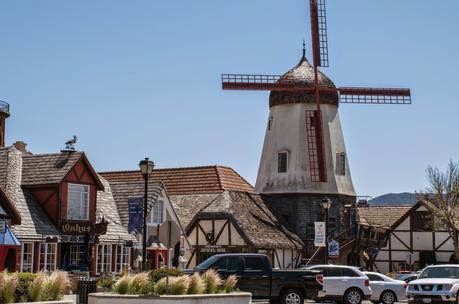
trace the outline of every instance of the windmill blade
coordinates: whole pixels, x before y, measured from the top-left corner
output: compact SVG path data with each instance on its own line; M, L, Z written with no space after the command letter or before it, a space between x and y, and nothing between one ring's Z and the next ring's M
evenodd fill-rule
M325 0L310 0L310 5L312 44L312 48L314 64L316 66L325 67L329 67L328 50L328 39L327 30L326 13L326 9Z
M222 85L222 89L227 90L252 90L275 91L309 92L313 92L315 88L306 87L299 85L293 81L290 83L287 78L283 77L283 81L279 84L278 81L282 76L278 75L264 75L242 74L222 74L221 77Z
M338 89L341 104L342 103L369 104L411 104L411 94L410 89L379 88L366 88L346 87L342 87Z

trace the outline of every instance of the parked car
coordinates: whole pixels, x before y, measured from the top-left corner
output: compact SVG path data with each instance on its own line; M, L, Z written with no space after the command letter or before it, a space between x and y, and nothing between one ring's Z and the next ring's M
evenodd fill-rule
M271 265L267 256L262 254L216 254L201 263L194 269L184 271L189 274L197 271L202 273L209 269L215 269L224 279L233 273L238 276L237 288L243 291L251 292L254 300L259 300L279 303L283 304L298 303L303 303L305 299L314 299L322 288L323 277L321 271L317 270L282 270L272 269Z
M316 300L321 301L328 301L343 302L347 304L359 304L364 300L369 300L372 293L368 277L364 274L356 267L336 265L315 265L306 268L310 270L321 270L323 273L323 290L319 292Z
M401 280L406 282L407 283L411 282L412 281L417 279L418 275L417 273L411 273L407 274L401 274L396 277L397 280Z
M370 282L370 286L372 291L372 295L370 299L374 303L392 304L398 301L405 300L406 294L406 289L408 285L405 281L400 280L396 280L382 274L375 272L363 272L369 278Z
M434 266L429 266L424 269L416 280L410 282L406 294L409 304L420 303L436 303L440 302L453 303L457 303L459 300L459 265L438 265Z

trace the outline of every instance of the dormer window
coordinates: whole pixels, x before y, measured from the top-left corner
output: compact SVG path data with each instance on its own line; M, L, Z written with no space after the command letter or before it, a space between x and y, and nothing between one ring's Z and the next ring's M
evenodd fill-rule
M288 166L288 152L286 151L282 151L278 153L278 173L283 173L287 172Z
M151 211L151 224L154 225L162 224L164 222L165 206L163 201L159 199L153 204L153 207Z
M67 220L85 221L89 220L89 194L90 188L88 185L74 184L69 183L68 186L67 214Z

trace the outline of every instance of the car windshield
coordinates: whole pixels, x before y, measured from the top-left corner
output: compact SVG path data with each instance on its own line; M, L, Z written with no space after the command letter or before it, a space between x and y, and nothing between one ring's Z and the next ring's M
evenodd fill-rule
M450 267L447 266L443 267L429 267L427 268L420 274L419 279L430 278L455 278L459 279L459 267Z
M219 256L212 256L195 267L196 269L203 270L210 268L219 258Z

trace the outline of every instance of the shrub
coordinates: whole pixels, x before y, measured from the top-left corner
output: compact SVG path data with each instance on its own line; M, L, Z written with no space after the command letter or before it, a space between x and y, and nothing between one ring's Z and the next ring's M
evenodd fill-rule
M128 287L128 293L131 294L148 294L153 292L154 288L149 278L149 274L146 272L145 272L134 275L129 282Z
M111 290L112 289L114 284L117 281L114 278L106 276L107 277L104 277L100 278L98 282L98 286L102 288Z
M209 269L204 273L203 278L206 284L206 293L208 294L212 294L217 293L219 289L222 284L222 280L218 273L213 269Z
M18 280L17 273L12 273L8 274L7 271L4 271L4 275L2 289L2 297L3 303L14 303L16 298L15 291L16 293L16 288L18 284Z
M39 274L31 273L24 272L22 273L17 273L18 283L16 289L16 298L21 302L26 302L30 300L28 294L28 290L30 285L35 279L38 275Z
M224 292L229 293L234 292L236 289L236 285L238 280L236 275L232 274L234 275L227 276L229 277L224 281L223 286L223 288Z
M132 279L132 277L127 274L126 274L117 280L113 286L113 291L120 294L127 294L129 290L129 286L130 282Z
M183 274L181 270L177 269L169 269L164 268L160 269L157 269L150 271L149 276L150 276L150 280L154 283L156 283L168 275L171 277L177 277L182 275Z
M190 278L190 282L188 290L188 294L202 294L206 290L206 286L204 281L202 279L198 272L195 272Z
M165 277L163 277L156 283L155 288L155 293L159 295L163 295L168 293L167 278ZM168 278L169 282L169 287L176 278L177 277L170 277Z
M63 294L67 291L70 286L70 282L67 273L62 271L54 271L44 282L42 292L43 290L42 296L43 300L48 301L53 301L60 300Z
M44 273L40 273L36 275L34 280L28 284L28 297L27 301L35 302L36 301L41 301L42 299L42 289L47 277Z
M190 283L190 277L187 275L183 275L178 277L177 277L170 283L170 287L169 294L174 295L183 295L187 293Z

